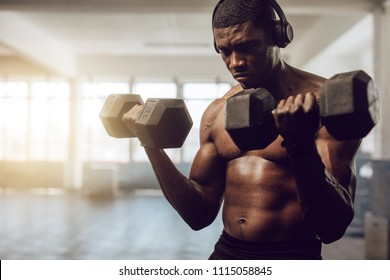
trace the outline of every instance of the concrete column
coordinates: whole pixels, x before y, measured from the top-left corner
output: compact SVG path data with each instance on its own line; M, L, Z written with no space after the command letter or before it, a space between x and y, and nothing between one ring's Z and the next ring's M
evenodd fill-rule
M373 160L372 165L373 169L371 203L371 211L365 214L365 253L366 259L380 259L378 260L390 259L390 161L386 160Z
M374 13L374 72L375 80L379 90L380 96L380 121L375 130L375 146L374 159L372 165L373 169L372 186L372 195L371 208L373 210L365 215L365 255L366 259L390 259L390 147L389 143L390 135L390 111L387 107L390 103L390 19L390 0L385 0L382 4Z
M69 107L69 131L68 154L68 160L65 166L65 187L69 189L81 189L83 182L83 171L82 148L81 134L82 116L82 96L81 91L79 88L80 86L77 80L73 79L69 81L70 88Z
M390 159L390 146L388 142L390 138L390 128L389 124L390 118L390 110L387 108L390 103L390 45L390 0L386 0L381 7L378 8L374 13L374 71L375 81L378 87L380 96L380 122L375 129L376 135L376 142L374 156L375 158L384 159Z

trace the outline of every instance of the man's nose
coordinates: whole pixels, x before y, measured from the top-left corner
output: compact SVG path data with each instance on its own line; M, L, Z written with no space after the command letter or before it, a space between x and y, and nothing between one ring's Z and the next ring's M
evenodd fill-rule
M243 56L236 52L233 52L231 56L230 65L230 69L236 69L241 67L245 65L246 64L245 60Z

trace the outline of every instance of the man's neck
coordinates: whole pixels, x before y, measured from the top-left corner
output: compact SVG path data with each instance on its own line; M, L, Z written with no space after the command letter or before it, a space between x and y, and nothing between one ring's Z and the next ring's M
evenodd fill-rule
M322 85L325 80L324 78L316 75L293 67L289 65L282 60L280 63L275 69L268 80L269 82L263 86L265 88L272 94L277 101L279 101L293 95L297 95L299 93L316 92L320 89Z
M276 65L276 66L270 76L267 83L264 84L264 88L265 88L273 95L276 100L280 100L286 98L291 95L291 85L293 81L293 68L286 63L282 60Z

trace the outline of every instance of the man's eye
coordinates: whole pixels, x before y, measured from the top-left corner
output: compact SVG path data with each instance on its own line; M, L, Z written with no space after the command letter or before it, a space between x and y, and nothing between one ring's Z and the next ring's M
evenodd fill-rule
M230 51L225 49L219 49L220 54L225 56L229 55Z
M249 44L244 44L239 46L239 50L242 52L248 52L252 50L254 46L255 45L251 43Z

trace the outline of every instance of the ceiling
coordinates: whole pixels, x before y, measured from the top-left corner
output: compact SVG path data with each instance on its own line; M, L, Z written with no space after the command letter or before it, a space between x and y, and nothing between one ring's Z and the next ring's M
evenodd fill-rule
M78 0L0 0L0 59L8 57L19 57L35 63L63 76L75 76L78 72L77 61L83 57L168 57L179 59L186 57L208 57L215 56L212 45L211 14L217 0ZM294 28L295 36L294 42L284 52L285 56L299 66L308 61L341 36L379 5L380 0L278 0Z

